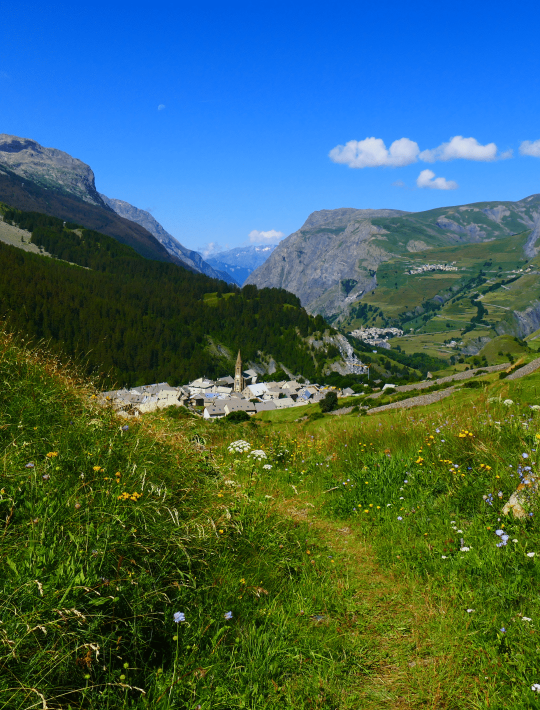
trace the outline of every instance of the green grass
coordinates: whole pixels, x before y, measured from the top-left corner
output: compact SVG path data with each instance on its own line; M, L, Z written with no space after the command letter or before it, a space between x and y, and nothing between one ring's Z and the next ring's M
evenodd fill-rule
M435 406L412 412L392 412L361 419L351 416L306 422L294 428L269 413L252 445L272 450L280 437L292 448L289 460L268 474L261 471L258 485L263 489L284 490L292 485L300 496L321 506L317 514L353 527L375 550L382 569L402 575L424 589L432 608L443 610L446 618L430 621L427 646L420 651L421 662L431 666L431 686L419 691L420 679L408 677L410 708L428 706L459 708L530 708L540 706L530 686L539 680L537 670L540 659L540 601L536 591L540 582L540 532L538 527L536 495L531 496L524 521L502 515L502 507L523 478L531 475L524 467L531 464L536 471L536 450L540 437L540 417L529 406L540 403L540 375L534 375L510 383L483 376L490 383L481 390L464 389ZM499 528L509 535L508 543L497 548ZM397 707L398 699L394 695L378 707ZM451 677L442 668L459 667L458 677ZM418 650L410 648L409 664Z
M427 408L296 421L317 406L267 412L246 423L207 422L169 410L126 425L111 412L92 405L89 388L79 388L51 362L16 347L4 337L0 359L1 521L0 708L119 708L311 708L349 710L358 708L529 709L540 705L530 686L540 681L540 597L540 539L536 495L531 495L524 521L501 513L504 504L536 458L540 437L540 416L530 406L540 404L540 374L510 382L482 374L482 389L458 389L453 396ZM260 460L229 446L239 439L264 452ZM495 529L510 535L501 547ZM185 613L185 622L174 623L173 612Z
M156 432L145 423L126 423L91 403L89 387L80 389L50 361L18 348L4 334L0 351L0 439L3 463L0 473L1 554L0 583L0 707L8 710L36 708L252 708L311 707L312 697L325 698L319 707L335 707L343 696L351 674L366 675L379 651L366 639L353 644L336 630L349 615L348 600L331 594L337 573L322 541L313 540L307 522L289 520L271 506L272 500L249 486L238 488L228 467L218 468L204 446L204 438L189 418L162 418L168 432ZM185 621L174 623L174 612L185 613ZM329 620L319 624L317 614Z

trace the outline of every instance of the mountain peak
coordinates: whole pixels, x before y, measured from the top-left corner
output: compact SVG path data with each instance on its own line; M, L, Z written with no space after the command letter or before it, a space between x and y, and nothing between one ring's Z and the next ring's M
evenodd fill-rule
M83 200L88 203L101 207L106 207L96 190L94 174L91 168L80 160L58 149L44 147L34 140L6 134L0 134L0 163L8 167L11 171L24 178L30 179L46 188L59 189Z

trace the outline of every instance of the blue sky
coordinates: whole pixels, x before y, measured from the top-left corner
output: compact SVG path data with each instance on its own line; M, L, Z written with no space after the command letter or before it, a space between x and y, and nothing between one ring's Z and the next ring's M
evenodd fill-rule
M272 241L299 228L312 211L342 207L371 208L389 207L414 211L484 200L516 200L540 191L540 105L537 33L540 17L539 3L465 2L276 2L138 3L49 4L22 2L3 5L3 37L0 52L0 132L32 138L44 145L64 150L92 166L99 191L148 210L180 241L193 249L206 245L237 246L250 240Z

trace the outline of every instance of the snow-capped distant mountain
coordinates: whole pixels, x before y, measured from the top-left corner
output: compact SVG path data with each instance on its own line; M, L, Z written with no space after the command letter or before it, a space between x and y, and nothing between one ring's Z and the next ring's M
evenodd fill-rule
M248 246L235 248L230 250L218 253L206 258L206 262L211 265L214 269L227 272L237 283L242 284L254 270L264 263L274 250L276 245L250 245Z

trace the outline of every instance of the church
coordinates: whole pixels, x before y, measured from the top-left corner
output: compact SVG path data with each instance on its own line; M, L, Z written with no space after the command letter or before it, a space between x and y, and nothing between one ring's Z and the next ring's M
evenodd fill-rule
M236 362L233 392L242 393L246 386L257 383L258 373L252 369L243 372L242 367L242 362L240 350L239 350Z

